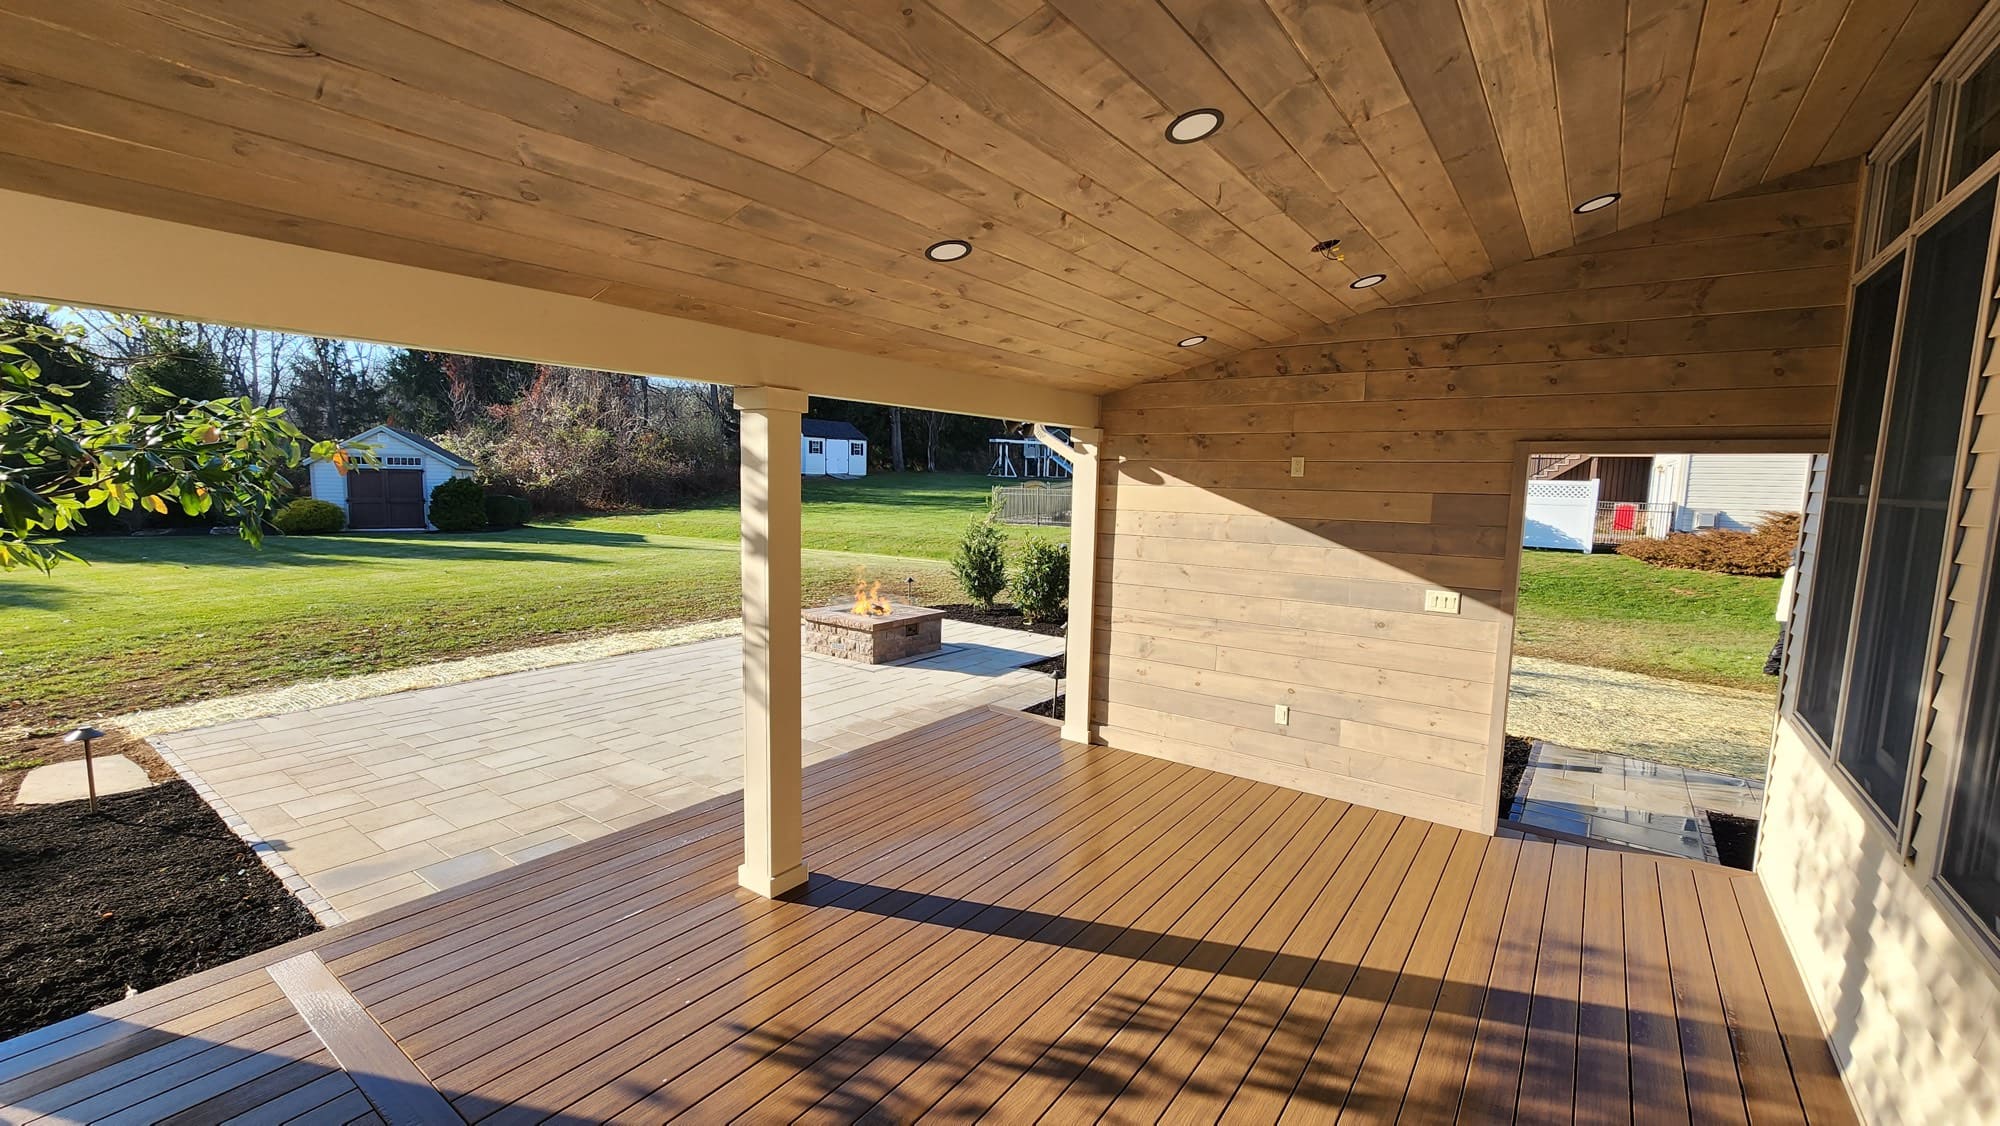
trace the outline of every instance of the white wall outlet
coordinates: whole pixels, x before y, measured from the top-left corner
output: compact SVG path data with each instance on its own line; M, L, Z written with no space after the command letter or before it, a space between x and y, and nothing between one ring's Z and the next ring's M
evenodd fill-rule
M1457 592L1437 590L1426 590L1424 607L1427 612L1450 614L1459 614L1461 597Z
M1290 475L1295 478L1302 478L1305 474L1305 458L1301 457L1292 457L1290 460Z
M1284 726L1288 726L1290 710L1288 705L1282 704L1278 704L1274 706L1274 721L1277 725Z

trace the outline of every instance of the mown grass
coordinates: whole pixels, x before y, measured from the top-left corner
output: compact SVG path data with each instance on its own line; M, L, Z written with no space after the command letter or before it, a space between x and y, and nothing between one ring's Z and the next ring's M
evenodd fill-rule
M1775 692L1775 680L1761 671L1779 632L1773 616L1780 587L1779 579L1723 575L1659 568L1622 556L1527 551L1522 562L1515 653L1693 682Z
M580 518L499 533L270 537L260 550L223 535L86 539L73 544L89 565L63 564L50 577L17 571L0 578L0 727L51 727L94 717L322 677L374 671L603 633L733 617L740 603L735 501L730 499L692 509ZM937 602L962 598L944 562L964 525L985 512L986 478L914 476L858 482L810 482L804 518L804 577L809 601L822 601L850 588L858 571L883 581L894 597Z

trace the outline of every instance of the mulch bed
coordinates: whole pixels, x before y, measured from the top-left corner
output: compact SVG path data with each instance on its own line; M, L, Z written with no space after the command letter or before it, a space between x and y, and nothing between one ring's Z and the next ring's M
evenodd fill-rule
M63 731L21 734L17 731L13 737L0 734L0 815L12 810L23 777L35 766L83 758L82 745L62 742ZM175 773L146 741L117 728L110 728L104 738L93 741L92 751L94 759L109 755L124 755L145 770L151 780L158 782L175 779Z
M1505 739L1502 781L1497 815L1502 818L1508 818L1514 804L1519 783L1528 765L1533 743L1530 739L1509 734Z
M1066 695L1058 695L1050 700L1045 700L1029 707L1022 709L1026 713L1060 720L1065 718L1064 708Z
M1703 810L1703 815L1708 819L1720 862L1725 865L1747 871L1752 870L1759 827L1757 820L1721 812Z
M1017 607L1005 604L997 604L987 611L969 604L950 604L929 607L943 612L949 619L1002 628L1019 630L1057 637L1066 636L1066 622L1027 622Z
M1 1040L120 999L131 989L145 990L319 930L315 919L185 782L176 781L101 799L99 815L91 815L83 801L20 809L0 819L0 1033Z

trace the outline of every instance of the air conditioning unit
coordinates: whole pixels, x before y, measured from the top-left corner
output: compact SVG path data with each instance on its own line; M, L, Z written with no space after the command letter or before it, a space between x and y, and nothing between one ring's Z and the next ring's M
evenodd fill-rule
M1697 509L1692 512L1692 527L1696 530L1712 529L1716 527L1720 513L1715 510L1701 510Z

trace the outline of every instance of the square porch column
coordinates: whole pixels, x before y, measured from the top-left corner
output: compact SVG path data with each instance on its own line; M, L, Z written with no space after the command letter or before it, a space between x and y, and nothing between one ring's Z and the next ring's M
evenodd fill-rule
M741 569L742 575L745 860L739 869L740 886L766 897L776 897L807 883L802 850L801 520L801 419L810 401L805 392L776 387L738 387L734 393L741 424Z
M1103 430L1079 428L1070 430L1072 486L1070 587L1065 670L1067 685L1062 738L1087 745L1090 741L1094 639L1094 622L1100 470L1099 453Z

